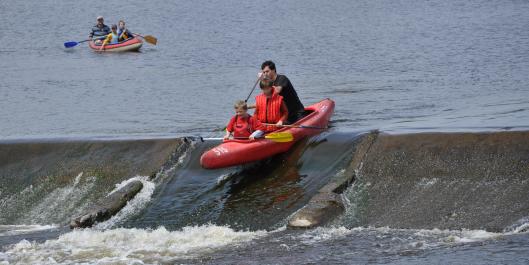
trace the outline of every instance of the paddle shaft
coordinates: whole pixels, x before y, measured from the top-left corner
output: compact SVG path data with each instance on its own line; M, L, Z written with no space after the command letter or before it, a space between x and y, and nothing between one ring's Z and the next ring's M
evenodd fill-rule
M256 81L251 91L245 101L246 102L248 101L256 87L259 82L261 77L259 76Z
M326 127L311 126L305 125L281 125L266 123L262 123L263 125L272 126L282 127L293 128L298 128L315 129L321 129L323 130L328 128Z
M288 132L274 132L264 136L264 139L270 140L276 142L290 142L294 140L294 138L292 134ZM224 138L204 138L200 137L201 141L208 140L224 140ZM249 139L249 137L236 137L233 139L242 140L240 139L245 140ZM263 138L258 138L261 139Z
M204 138L200 137L200 138L202 141L213 140L224 140L224 138ZM237 138L232 138L230 139L243 140L247 140L250 138L248 137L235 137Z
M101 36L98 38L89 39L77 42L71 41L73 42L68 42L64 43L64 46L67 48L71 48L77 46L78 44L93 40L102 39L102 38L106 38L106 36Z

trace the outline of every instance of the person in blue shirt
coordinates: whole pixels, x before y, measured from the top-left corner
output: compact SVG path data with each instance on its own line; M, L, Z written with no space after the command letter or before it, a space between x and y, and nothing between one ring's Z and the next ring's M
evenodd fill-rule
M101 39L108 35L111 31L109 27L108 26L104 24L104 19L102 16L98 16L97 19L97 24L93 26L90 34L89 35L89 39L94 39L96 43L96 44L101 43Z
M125 26L125 24L124 20L120 20L118 24L118 31L119 41L127 40L128 39L133 37L133 35Z

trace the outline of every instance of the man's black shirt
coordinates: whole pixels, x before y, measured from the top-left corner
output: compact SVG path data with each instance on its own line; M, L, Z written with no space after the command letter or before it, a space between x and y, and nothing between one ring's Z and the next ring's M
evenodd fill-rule
M275 80L273 85L282 87L280 94L283 98L289 113L289 117L288 119L290 123L292 123L299 119L304 111L304 107L299 98L296 92L289 79L284 75L280 75L278 74Z

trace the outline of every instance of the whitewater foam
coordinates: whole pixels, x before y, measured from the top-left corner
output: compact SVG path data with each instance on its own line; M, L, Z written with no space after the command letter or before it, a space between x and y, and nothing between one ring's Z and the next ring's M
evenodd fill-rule
M216 179L216 186L219 186L225 183L232 178L235 174L235 172L229 172L231 173L227 173L220 176Z
M30 185L17 193L0 200L0 209L6 213L4 216L0 216L0 223L11 223L29 225L40 225L60 222L83 209L88 203L85 199L93 189L96 183L96 178L91 176L84 176L81 171L77 176L64 186L55 188L48 191L49 187L45 184L34 185ZM11 216L17 216L15 221L7 221ZM24 213L16 212L23 209Z
M83 177L83 172L80 172L74 179L72 183L64 187L55 189L44 197L41 202L34 206L23 219L33 224L40 224L48 222L48 220L57 220L57 216L64 216L60 219L66 219L66 215L68 215L72 212L75 212L75 209L81 207L76 207L92 189L95 184L95 178L90 176L86 177L84 185L80 185L81 178Z
M362 237L369 236L373 236L389 249L399 250L412 249L422 249L431 248L449 245L447 246L498 239L515 233L511 232L505 233L495 233L482 230L465 230L415 229L397 229L386 227L365 227L347 228L343 227L322 227L304 232L296 237L297 241L303 244L312 245L327 241L338 240L352 236L358 236Z
M60 227L60 226L56 224L51 224L53 225L0 225L0 236L10 236L24 234L40 231L55 229Z
M14 245L2 255L8 262L26 264L47 264L51 263L62 264L113 264L118 263L122 264L169 263L174 259L191 258L206 255L224 246L241 244L268 234L264 231L249 232L245 231L237 231L225 226L205 225L201 226L186 227L178 231L168 231L163 226L153 230L149 229L129 229L121 228L102 231L95 229L80 229L61 235L58 239L48 240L43 243L37 243L24 240Z

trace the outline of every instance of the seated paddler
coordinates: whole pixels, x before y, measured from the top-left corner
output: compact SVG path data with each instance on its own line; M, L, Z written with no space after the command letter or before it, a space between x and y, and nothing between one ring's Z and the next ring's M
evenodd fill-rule
M254 115L261 123L274 124L265 126L265 132L270 132L279 129L282 125L287 123L288 119L289 113L282 96L279 95L275 90L273 86L273 81L266 78L261 80L259 84L262 91L262 93L256 96L255 110Z
M264 129L261 123L255 117L248 114L248 108L246 102L243 100L237 100L234 105L236 115L231 118L226 128L226 134L224 137L225 140L232 138L235 139L248 139L253 140L256 138L261 138L264 134Z
M133 37L133 34L127 29L125 25L125 21L124 20L120 20L118 23L118 31L119 41L127 40L128 39Z
M97 19L97 24L93 26L91 31L89 35L89 39L93 39L97 45L101 43L103 38L104 38L111 32L110 28L106 25L104 23L104 19L102 16L98 16Z
M111 33L107 35L107 36L103 42L102 45L100 49L100 51L104 49L105 45L110 44L115 44L119 43L119 36L117 30L117 25L113 24L111 27Z

